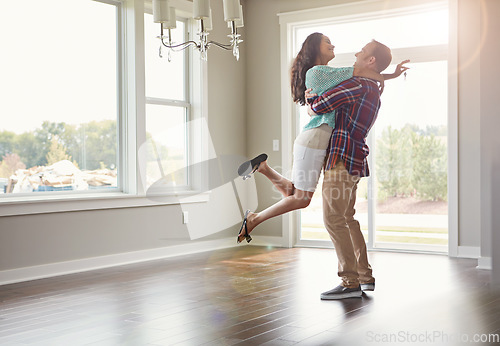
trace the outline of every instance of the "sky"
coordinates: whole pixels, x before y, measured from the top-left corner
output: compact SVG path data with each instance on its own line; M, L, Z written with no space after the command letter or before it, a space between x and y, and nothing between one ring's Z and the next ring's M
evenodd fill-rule
M64 122L77 125L83 123L117 118L117 15L115 6L88 0L25 0L2 3L0 14L0 39L8 54L0 54L0 119L0 129L14 132L19 134L39 128L43 121ZM167 61L167 52L163 58L159 58L159 24L153 24L152 14L145 14L146 76L146 93L148 97L184 100L185 96L185 87L183 75L184 53L173 53L171 62ZM177 125L177 112L171 112L173 107L149 106L150 114L146 119L149 132L161 132ZM184 144L174 130L173 135L157 137L166 141L165 145L173 147ZM173 41L179 43L184 37L185 22L178 22L178 28L173 31ZM162 113L172 115L169 123L160 117Z
M2 9L0 13L0 40L2 44L2 53L0 57L0 112L1 116L0 129L20 133L38 128L44 120L74 124L85 123L94 120L117 119L116 75L116 8L110 5L88 0L24 0L2 2ZM54 12L63 14L54 19Z

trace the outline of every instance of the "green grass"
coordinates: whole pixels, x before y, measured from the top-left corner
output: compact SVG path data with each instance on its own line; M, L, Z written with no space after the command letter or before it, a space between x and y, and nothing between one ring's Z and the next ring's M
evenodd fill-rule
M426 238L420 237L407 237L387 236L376 236L375 242L400 243L422 244L435 245L447 245L449 240L445 239Z
M323 240L330 240L330 238L327 232L326 231L322 232L302 231L302 233L301 235L302 239L306 239Z
M411 244L418 244L441 245L448 245L448 239L441 239L422 237L417 236L413 237L402 236L392 235L376 235L376 242L406 243ZM318 229L318 231L302 231L302 239L327 240L331 240L326 230L320 230L320 227L313 227ZM410 231L412 233L419 233L426 232L419 229L418 230ZM440 230L437 232L433 232L430 230L426 233L447 233ZM396 232L409 233L409 231L403 230L396 230ZM389 231L394 232L394 229ZM382 229L387 231L387 229Z
M382 228L377 228L377 231L404 232L402 233L428 233L445 234L449 233L447 228L423 228L407 227L401 226L391 227L385 226ZM318 224L302 224L302 227L309 228L315 228L324 230L324 225ZM361 228L363 229L367 229L367 225L362 225Z
M393 232L414 233L430 233L443 234L447 234L449 229L445 228L425 228L403 227L400 226L396 227L390 227L384 226L384 228L377 228L377 231L388 231Z

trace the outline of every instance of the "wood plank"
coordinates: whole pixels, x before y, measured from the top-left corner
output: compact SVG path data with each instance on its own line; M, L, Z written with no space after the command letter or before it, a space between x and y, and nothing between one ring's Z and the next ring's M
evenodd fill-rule
M394 331L389 326L416 332L434 327L451 333L461 328L470 333L500 333L500 293L489 290L490 277L488 272L475 269L478 261L433 255L374 252L369 254L377 281L377 291L365 294L360 298L337 301L321 301L318 294L338 284L334 250L297 248L290 249L243 246L233 248L69 275L0 286L0 344L18 345L33 344L112 345L119 344L162 345L314 345L336 343L340 345L363 341L367 332L381 333Z

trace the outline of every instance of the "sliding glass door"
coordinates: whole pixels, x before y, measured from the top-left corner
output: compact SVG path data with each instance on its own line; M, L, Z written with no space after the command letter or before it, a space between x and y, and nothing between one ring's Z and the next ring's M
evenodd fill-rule
M447 141L448 127L448 7L444 4L430 8L397 12L390 15L372 15L355 19L349 18L334 18L327 24L317 24L295 28L294 47L296 53L305 39L311 32L321 32L330 37L335 47L336 58L331 62L333 66L351 66L355 61L354 53L374 38L392 48L393 64L384 72L391 73L396 64L405 59L411 59L407 75L387 81L381 99L382 105L376 122L368 139L370 150L369 160L371 176L361 180L357 192L356 215L363 229L369 248L440 252L448 252L448 205L447 201L448 155ZM310 206L297 214L298 224L297 244L307 246L332 246L323 224L322 213L321 182ZM297 133L309 119L304 109L297 109Z

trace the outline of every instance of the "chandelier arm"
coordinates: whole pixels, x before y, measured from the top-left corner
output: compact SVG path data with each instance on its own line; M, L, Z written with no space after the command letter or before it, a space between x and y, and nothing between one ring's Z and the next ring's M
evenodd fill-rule
M184 46L179 48L169 48L171 51L176 52L180 52L185 50L190 47L189 46L188 44L188 46Z
M161 44L167 48L172 48L170 49L178 48L185 49L192 45L196 46L199 50L199 46L197 42L193 41L188 41L175 45L170 45L165 43L163 38L161 38Z
M215 41L209 41L207 45L207 47L213 44L214 45L222 49L227 50L231 50L233 46L234 45L228 44L222 44Z

